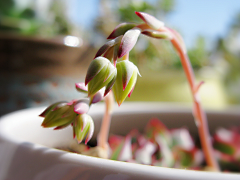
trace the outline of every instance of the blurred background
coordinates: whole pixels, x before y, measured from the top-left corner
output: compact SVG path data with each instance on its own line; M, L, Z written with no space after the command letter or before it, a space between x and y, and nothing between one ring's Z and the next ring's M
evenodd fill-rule
M143 11L151 14L164 21L167 26L178 30L183 37L198 81L205 81L200 90L203 105L207 108L214 108L219 109L240 104L240 0L221 1L217 0L206 1L198 0L124 0L118 1L104 0L0 0L0 115L20 109L46 105L61 100L70 100L84 96L75 90L74 83L83 81L87 68L100 46L107 42L106 38L112 31L115 26L122 22L141 22L139 18L135 15L134 11ZM179 58L168 41L151 39L145 36L141 36L136 46L130 53L130 59L139 67L142 77L139 78L132 96L126 101L151 101L174 102L191 102L192 100L189 89Z

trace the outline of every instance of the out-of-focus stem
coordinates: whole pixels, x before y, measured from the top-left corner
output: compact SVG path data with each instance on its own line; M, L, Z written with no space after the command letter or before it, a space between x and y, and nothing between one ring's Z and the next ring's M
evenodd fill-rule
M122 58L122 60L129 60L129 53L126 53Z
M102 147L103 149L108 150L108 141L109 127L110 127L112 111L113 111L114 99L112 91L110 91L107 96L106 95L104 99L105 103L105 112L103 117L101 126L100 131L98 135L98 146Z
M195 119L199 134L202 147L205 157L207 165L217 171L219 171L219 167L217 162L214 156L213 149L208 128L207 120L205 112L204 112L199 99L198 94L198 90L199 86L195 83L195 78L191 64L187 55L185 51L182 47L179 41L175 35L173 33L173 39L172 37L171 41L173 45L176 49L180 57L182 65L184 70L191 89L192 97L193 95L194 105L193 114Z

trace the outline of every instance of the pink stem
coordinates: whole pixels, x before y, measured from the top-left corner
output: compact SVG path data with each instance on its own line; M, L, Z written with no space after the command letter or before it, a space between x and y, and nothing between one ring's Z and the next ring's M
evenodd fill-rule
M108 137L110 124L111 120L111 116L114 103L114 100L112 91L110 91L108 95L104 97L105 105L105 111L102 122L99 134L98 135L98 145L106 150L108 150Z
M198 98L198 86L195 82L195 78L191 64L187 55L175 35L172 33L173 35L173 39L172 37L171 41L173 45L176 49L179 54L183 68L190 86L192 95L193 97L194 104L194 108L193 115L194 115L198 130L202 147L204 154L206 159L207 165L215 170L219 171L219 167L217 162L214 156L213 149L210 137L210 134L208 130L208 125L206 115L202 108L202 107ZM169 31L171 32L172 31L168 30Z

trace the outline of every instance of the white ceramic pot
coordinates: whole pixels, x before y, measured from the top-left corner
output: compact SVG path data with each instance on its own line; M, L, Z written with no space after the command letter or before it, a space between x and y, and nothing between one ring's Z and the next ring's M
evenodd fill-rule
M38 116L45 108L32 108L11 113L2 117L0 121L0 180L57 180L88 179L93 180L97 179L112 180L130 180L135 179L139 180L162 179L209 179L224 179L233 180L240 179L240 174L226 173L208 172L178 169L159 167L115 161L70 153L52 148L54 147L69 143L72 139L72 130L70 127L63 130L54 131L51 129L45 129L40 126L42 121ZM120 134L125 134L130 131L133 127L137 127L141 131L151 117L157 117L169 128L175 128L184 126L189 128L191 133L196 134L197 132L191 113L191 107L187 106L172 104L150 103L124 103L120 108L116 107L111 126L111 133ZM225 110L220 112L216 111L209 111L208 113L210 132L219 127L228 127L236 125L240 125L240 108L230 109L232 110ZM93 139L95 138L100 126L102 113L105 106L101 105L96 105L91 108L90 113L94 119L96 128Z

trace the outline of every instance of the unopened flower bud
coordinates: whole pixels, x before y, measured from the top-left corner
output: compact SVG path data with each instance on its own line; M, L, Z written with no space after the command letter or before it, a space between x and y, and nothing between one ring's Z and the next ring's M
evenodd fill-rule
M160 21L153 16L143 12L135 12L137 16L138 16L147 24L152 28L156 30L158 30L163 27L164 27L164 23L161 21Z
M131 62L127 60L123 60L125 61L118 62L116 66L117 70L117 78L115 84L114 82L113 90L115 98L119 106L120 105L123 104L122 103L129 94L131 94L132 90L134 87L136 83L138 74L140 75L137 67Z
M46 116L42 124L43 127L57 127L62 126L69 125L76 116L76 115L71 107L66 104L64 106L60 107L55 107L54 110L50 111Z
M102 99L103 101L104 96L105 88L103 88L97 92L93 97L92 95L91 103L96 103L101 101Z
M81 101L76 102L74 105L74 112L78 114L83 114L88 112L89 108L89 104L85 102L80 100Z
M104 54L102 53L104 53L108 50L121 42L122 36L122 35L118 37L116 37L116 38L109 41L104 44L97 52L95 56L95 58L100 56Z
M141 30L137 28L133 28L133 29L128 30L124 35L121 41L120 47L119 48L118 57L120 58L122 57L131 51L131 50L135 45L140 34L141 34Z
M76 86L77 91L87 93L88 89L87 86L85 86L84 82L79 82L81 83L75 83L75 88Z
M128 32L128 30L133 28L137 25L134 23L122 23L117 26L115 28L111 34L109 35L107 39L113 39L121 35L124 35L127 30Z
M79 114L75 119L73 123L73 127L74 137L75 139L75 136L79 144L80 144L86 135L85 145L90 140L93 134L94 130L94 124L92 118L87 114Z
M107 87L105 93L106 95L106 91L110 91L109 87L112 87L113 83L114 84L117 74L117 70L111 62L107 59L103 57L97 57L97 58L93 60L88 69L85 81L85 84L88 84L88 96L92 96L98 92L101 89L106 86Z
M57 102L51 105L44 110L39 116L42 117L46 117L47 114L53 110L56 106L57 106L65 104L64 105L68 102L64 101L59 101L61 102Z
M171 33L169 32L165 32L157 31L149 29L145 29L147 30L142 31L142 34L147 35L147 36L159 39L164 39L171 40L173 37Z

